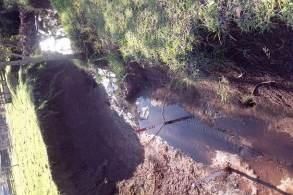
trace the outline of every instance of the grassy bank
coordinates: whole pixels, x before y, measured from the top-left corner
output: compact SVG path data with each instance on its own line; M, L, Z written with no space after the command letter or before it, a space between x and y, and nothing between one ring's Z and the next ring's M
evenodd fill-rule
M12 96L12 104L7 105L7 115L8 125L11 133L12 145L12 172L14 180L14 184L17 195L55 195L59 194L56 186L52 178L48 158L46 146L42 137L41 130L39 126L35 109L31 99L29 86L21 82L17 87L15 92Z
M157 64L165 64L173 70L190 68L188 69L196 68L198 64L209 63L210 60L204 58L218 58L216 49L208 54L203 53L202 43L209 44L215 42L220 45L228 37L231 30L237 28L238 32L257 32L261 33L270 30L274 24L273 20L283 23L289 27L293 27L293 20L292 16L293 4L290 0L262 0L258 1L250 0L211 0L203 1L185 0L181 1L159 0L128 0L130 1L120 0L107 1L103 0L80 0L76 1L62 0L51 0L59 12L64 27L82 48L84 45L91 46L94 52L104 52L118 47L125 61L126 60L146 61Z

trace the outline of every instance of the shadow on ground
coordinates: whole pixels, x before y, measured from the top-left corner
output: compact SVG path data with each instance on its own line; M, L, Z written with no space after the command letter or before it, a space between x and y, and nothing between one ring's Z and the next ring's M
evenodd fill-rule
M49 62L45 68L35 67L30 72L36 79L33 83L33 91L40 121L40 125L43 132L43 136L47 146L53 177L61 194L77 195L96 194L114 194L116 189L115 184L119 181L130 177L139 163L143 161L144 151L136 135L131 128L109 109L107 103L107 96L104 89L96 84L96 82L83 70L66 61L57 62Z

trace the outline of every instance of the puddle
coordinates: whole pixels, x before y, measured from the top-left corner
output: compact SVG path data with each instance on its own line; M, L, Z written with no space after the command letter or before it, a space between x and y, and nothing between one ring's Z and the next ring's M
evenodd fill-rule
M256 157L262 154L261 153L253 149L247 144L243 143L240 138L235 135L228 134L221 129L211 127L201 121L197 117L188 118L191 114L187 112L181 107L178 104L165 106L164 113L165 121L170 121L185 117L188 119L179 121L171 124L167 124L162 127L164 120L162 113L162 107L154 104L150 99L141 97L136 100L137 109L140 114L145 113L146 107L148 110L148 116L139 119L139 124L140 128L155 127L146 131L151 134L156 134L161 137L174 147L179 149L193 158L197 161L207 164L211 164L216 151L219 150L235 154L238 154L245 157Z
M249 140L254 149L261 151L261 152L265 158L276 161L279 163L292 168L293 164L293 157L292 153L293 149L293 139L285 133L277 133L276 131L268 130L265 122L259 120L252 117L235 117L231 118L219 118L215 120L215 126L228 130L236 134Z
M153 135L158 135L170 145L191 157L196 161L208 165L215 166L215 159L219 159L219 154L226 154L220 158L229 161L233 161L235 167L241 168L253 172L255 171L256 175L264 181L276 186L281 184L281 181L287 178L293 178L293 139L285 134L267 130L268 126L264 121L248 116L232 116L228 117L220 114L213 118L214 122L213 126L204 122L183 109L179 104L166 105L164 109L164 118L162 114L163 108L162 103L143 96L138 98L135 103L136 111L133 116L126 107L119 105L119 97L116 96L118 87L115 83L116 79L114 74L106 70L101 70L97 70L101 77L101 84L103 84L107 91L112 109L125 119L132 127L138 127L139 130L146 128L146 133ZM243 167L243 164L248 165Z
M137 111L140 116L139 121L140 128L145 128L152 127L145 132L153 135L157 135L167 142L168 144L190 156L197 161L209 165L214 165L214 160L220 151L230 154L236 155L245 162L249 164L250 169L254 170L259 177L276 185L280 184L280 181L286 177L292 178L293 174L293 141L291 137L281 133L266 130L267 125L262 121L252 117L243 116L239 117L219 117L215 118L214 126L212 127L195 117L170 124L163 125L164 121L175 120L186 116L190 116L190 113L186 112L182 107L176 104L165 106L163 119L162 112L163 106L146 97L141 97L136 100Z

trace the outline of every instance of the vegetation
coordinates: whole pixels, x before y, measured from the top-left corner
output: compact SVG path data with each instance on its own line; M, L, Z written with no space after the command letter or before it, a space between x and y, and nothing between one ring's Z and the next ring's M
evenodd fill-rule
M12 96L12 104L7 105L7 118L12 140L12 151L11 155L12 163L12 172L16 194L27 195L38 195L42 194L55 195L59 194L51 174L47 151L38 122L35 108L30 95L30 90L27 84L20 82Z
M196 69L198 64L209 63L210 56L206 56L202 52L200 46L201 42L206 39L207 34L212 34L220 40L225 38L229 33L232 24L236 24L239 31L250 32L256 31L260 32L269 31L273 24L272 19L276 18L290 27L293 26L292 12L293 4L291 0L262 0L258 1L250 0L208 0L201 3L203 1L187 0L178 1L172 0L151 0L147 1L143 0L115 0L111 1L99 0L81 0L77 1L61 0L52 0L54 5L60 13L61 19L66 29L76 41L78 46L86 45L90 44L93 50L98 53L118 47L121 54L125 60L148 61L149 63L166 64L172 70L177 70Z
M219 96L222 103L227 103L229 100L230 94L229 81L223 76L219 79L217 93Z
M3 7L8 8L14 7L18 5L27 5L29 4L29 0L0 0L0 3Z
M109 67L111 71L115 74L118 79L119 80L123 79L124 75L125 75L125 71L124 66L121 59L120 59L119 55L115 55L115 53L110 53L107 55L107 59L109 63Z

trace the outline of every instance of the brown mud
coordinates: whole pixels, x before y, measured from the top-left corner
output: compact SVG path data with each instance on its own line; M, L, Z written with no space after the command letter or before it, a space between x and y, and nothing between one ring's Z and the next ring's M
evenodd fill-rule
M255 176L248 166L234 155L218 152L212 166L197 162L186 155L170 146L157 137L149 143L152 137L146 134L136 135L134 129L127 124L114 112L109 108L107 96L103 88L97 85L87 72L67 61L49 62L46 66L36 65L28 71L29 78L37 78L29 81L33 87L33 93L43 135L47 147L53 178L61 194L87 194L91 195L98 194L218 194L222 193L235 194L253 194L255 190L251 180L240 177L239 174L233 173L216 174L220 170L225 168L227 162L232 162L233 168L250 177L255 178Z
M231 174L219 171L226 165L212 167L196 162L192 159L178 150L174 149L157 137L149 145L149 141L153 137L144 133L140 135L140 139L145 148L145 159L143 163L138 166L132 178L118 183L119 194L132 195L141 195L145 194L149 195L158 194L189 194L193 195L202 194L254 194L254 188L251 181L242 178L237 174ZM242 166L245 167L242 171L248 174L251 174L246 166ZM246 188L241 187L245 184ZM237 158L235 162L239 162Z
M288 187L292 185L293 171L293 160L292 156L293 146L293 61L292 51L293 37L292 29L282 26L264 34L230 34L235 38L223 43L223 47L227 47L226 54L230 60L223 66L218 65L213 67L201 67L199 78L195 81L188 80L182 84L182 77L170 74L163 68L155 68L146 66L142 69L135 67L133 63L126 64L129 75L130 79L125 79L122 89L130 94L133 106L138 110L133 112L139 114L147 110L146 119L138 119L141 128L157 126L145 132L161 137L174 147L182 151L196 161L211 166L219 151L235 155L248 165L250 170L254 172L258 180L254 180L256 188L259 194L266 194L293 193L292 188ZM194 120L183 121L160 128L165 121L183 117L192 113ZM227 101L221 101L221 95L226 95ZM227 82L221 84L221 78L225 78ZM278 192L280 186L287 187ZM137 87L137 81L144 84ZM164 109L164 118L162 114Z
M140 119L140 128L156 126L146 131L147 132L161 137L165 140L172 146L182 151L197 161L207 165L211 165L218 151L223 151L231 154L235 154L245 162L249 164L251 169L255 170L255 174L272 186L280 185L281 180L285 178L293 178L293 160L291 155L293 148L293 138L282 132L278 132L268 129L267 125L268 121L263 121L257 118L246 115L225 115L218 113L214 113L217 115L212 122L207 122L198 117L175 123L162 126L164 119L166 121L190 115L190 113L186 112L183 108L176 104L164 106L164 118L162 115L162 106L158 99L154 100L147 99L140 97L136 102L139 112L143 112L143 109L147 108L148 115L147 119ZM267 189L261 188L258 190L264 190L263 194L267 193ZM264 186L269 189L271 186Z

